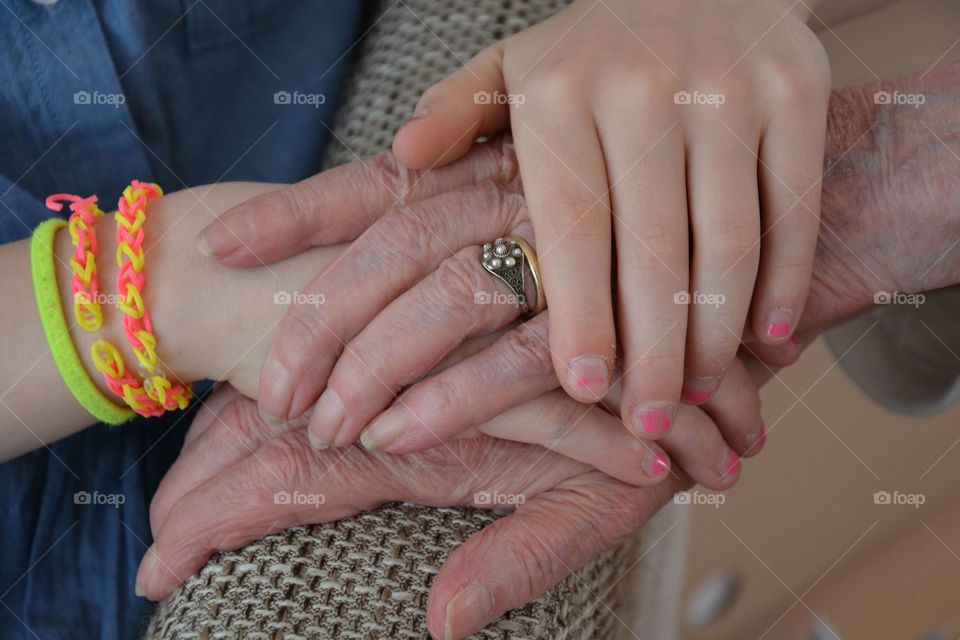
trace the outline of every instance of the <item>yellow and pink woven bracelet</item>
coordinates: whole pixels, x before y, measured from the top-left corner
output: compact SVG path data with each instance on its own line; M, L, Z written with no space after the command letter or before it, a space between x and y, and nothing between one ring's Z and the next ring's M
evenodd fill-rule
M149 201L162 196L160 186L135 181L125 189L115 216L117 227L117 305L123 316L122 324L126 338L145 374L144 381L128 370L118 349L100 335L103 319L96 262L97 244L94 223L103 213L97 205L96 195L85 198L68 194L58 194L48 197L46 203L49 208L60 211L65 201L69 203L71 214L68 226L75 253L71 259L73 308L77 323L84 329L99 335L90 349L95 368L104 376L106 386L135 412L145 416L158 416L169 410L186 408L192 396L189 386L171 380L162 372L156 350L157 342L150 317L144 306L143 295L146 286L144 240L144 225ZM122 422L132 414L106 400L89 380L73 349L73 358L55 356L61 372L78 401L97 418L112 423ZM41 292L38 284L37 293L45 328L50 324L58 327L56 344L62 345L65 328L46 320L54 311L50 302L40 305ZM39 283L38 261L34 259L34 280ZM78 382L78 367L88 384ZM52 348L55 341L51 331L46 331ZM52 240L55 229L44 233ZM44 273L43 282L55 279ZM56 309L63 316L57 300Z

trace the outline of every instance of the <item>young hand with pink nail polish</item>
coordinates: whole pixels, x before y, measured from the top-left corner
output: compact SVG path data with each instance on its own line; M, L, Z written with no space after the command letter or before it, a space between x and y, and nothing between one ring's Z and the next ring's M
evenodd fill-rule
M794 332L808 292L818 230L820 183L830 82L829 60L813 29L883 4L883 0L762 1L689 3L654 0L576 0L553 17L484 49L460 70L425 91L415 109L422 116L398 130L392 149L401 163L414 170L442 166L464 155L478 137L511 130L515 141L550 313L550 350L562 385L572 398L593 403L614 383L615 365L623 371L623 421L638 435L660 437L669 431L680 403L703 404L716 392L737 351L746 321L765 344L783 344Z

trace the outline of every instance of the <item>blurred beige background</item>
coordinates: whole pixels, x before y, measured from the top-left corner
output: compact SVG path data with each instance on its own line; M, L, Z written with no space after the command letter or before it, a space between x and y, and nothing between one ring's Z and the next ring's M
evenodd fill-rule
M898 417L871 403L845 375L821 341L808 350L799 364L768 384L763 395L769 441L762 455L745 463L743 477L721 506L695 505L693 511L684 590L687 609L712 601L719 611L720 593L732 598L724 614L697 627L681 617L681 637L687 640L833 639L854 640L960 638L960 503L954 498L960 491L960 409L930 420ZM960 60L960 3L956 0L908 0L821 34L832 61L835 87L922 70L942 62ZM874 504L876 491L919 493L926 499L922 506Z

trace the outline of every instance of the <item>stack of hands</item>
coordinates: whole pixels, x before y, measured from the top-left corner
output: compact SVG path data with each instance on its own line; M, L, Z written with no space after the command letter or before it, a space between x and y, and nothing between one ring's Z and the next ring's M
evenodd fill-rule
M757 388L777 369L797 359L801 341L744 344L712 395L701 404L680 404L673 425L656 438L621 421L624 393L616 382L597 403L581 403L562 390L548 328L555 309L518 324L518 307L497 302L498 283L479 266L480 244L512 232L534 242L511 141L497 138L476 147L448 166L426 172L405 169L391 153L340 167L288 187L236 184L193 189L167 196L155 206L151 233L164 237L162 251L155 251L157 326L170 327L168 365L181 378L226 381L205 403L150 509L155 540L138 573L139 590L152 599L165 597L217 549L229 549L292 525L336 519L398 499L432 505L471 505L479 492L525 496L524 504L456 549L434 581L427 622L435 634L461 637L542 593L599 552L621 543L680 489L696 482L717 490L730 487L739 476L740 458L757 453L764 443ZM822 224L806 311L796 324L804 344L830 325L869 306L876 290L919 291L952 285L960 265L948 248L959 224L941 212L956 210L958 196L945 179L955 133L955 107L927 116L923 127L915 113L874 104L875 85L838 91L830 103ZM956 66L897 84L954 105ZM277 491L325 494L325 505L275 504ZM197 274L188 292L165 291L163 271ZM223 215L200 235L202 255L192 246L203 220L184 212L199 207ZM257 407L257 395L288 401L287 421ZM673 462L668 473L657 473L662 453ZM932 269L922 256L945 255ZM292 386L280 371L299 371ZM365 433L364 447L346 447ZM387 423L386 438L373 427Z
M219 549L230 549L293 525L338 519L392 501L501 508L478 496L512 496L517 508L454 550L433 582L427 622L433 635L459 639L542 593L601 551L618 546L680 489L695 483L721 491L738 481L742 459L759 453L768 437L760 412L759 388L823 329L872 305L876 291L925 292L957 283L960 191L955 186L960 67L947 66L904 80L829 93L828 61L810 27L881 4L880 0L781 2L665 3L659 0L576 1L553 17L480 53L462 70L430 89L395 138L393 152L345 165L293 185L223 184L182 190L152 203L145 226L151 278L146 294L168 378L222 381L204 400L179 457L153 499L150 515L154 538L137 575L137 592L155 600L165 597ZM92 417L66 388L51 357L22 372L6 371L30 391L7 398L2 455L9 458L89 424ZM481 266L482 245L504 236L522 237L537 252L548 310L526 318L513 295ZM47 349L36 308L16 304L8 309L4 347L14 357ZM10 296L29 298L30 242L19 242L0 253ZM877 91L924 94L926 109L877 101ZM110 220L102 218L94 225L101 255L117 253ZM72 327L70 336L88 372L93 334ZM56 268L62 307L72 307L71 268ZM119 344L124 330L113 312L101 328L102 337ZM68 233L58 234L53 251L65 267L73 251ZM274 500L278 492L324 495L324 503ZM5 428L20 414L43 426L43 438L29 428ZM99 279L116 281L116 263L100 260ZM523 297L541 299L529 281Z

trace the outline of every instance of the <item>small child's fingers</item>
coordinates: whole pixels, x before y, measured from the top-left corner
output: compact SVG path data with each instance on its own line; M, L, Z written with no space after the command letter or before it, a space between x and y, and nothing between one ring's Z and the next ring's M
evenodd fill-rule
M766 432L761 416L757 379L753 376L746 363L737 358L724 377L719 388L710 400L701 406L682 405L674 428L658 442L674 462L700 484L715 490L727 489L735 484L739 476L742 458L752 456L759 452L765 442Z
M798 359L804 349L799 335L795 333L783 344L768 345L758 341L745 342L741 348L741 353L748 354L762 364L775 369L793 365Z
M751 324L759 339L768 344L781 344L787 341L795 330L808 293L818 233L822 167L826 128L825 107L829 95L828 88L824 88L821 96L814 93L801 101L798 95L772 119L764 134L760 150L760 184L763 224L761 259L751 313ZM810 104L819 104L821 99L825 109L811 108Z
M413 114L396 133L393 144L394 156L405 166L412 169L424 169L449 163L463 156L471 147L479 136L494 134L508 128L510 102L507 98L501 62L505 43L501 41L480 52L468 64L427 90L420 99Z
M754 382L746 366L740 358L736 358L724 377L721 388L711 401L704 405L704 409L712 419L729 447L741 457L751 457L760 452L765 441L766 432L761 413L761 405L758 386Z
M662 447L676 467L682 469L696 482L712 490L724 490L733 486L739 478L741 457L727 445L717 426L702 407L684 404L679 409L674 428L656 443Z
M689 126L690 148L687 157L687 186L693 251L691 264L683 397L690 404L704 403L718 387L724 373L734 360L741 338L741 330L747 319L756 280L760 250L760 217L757 181L757 162L755 152L759 134L750 117L722 116L731 122L717 131L714 113L702 118L695 113Z

